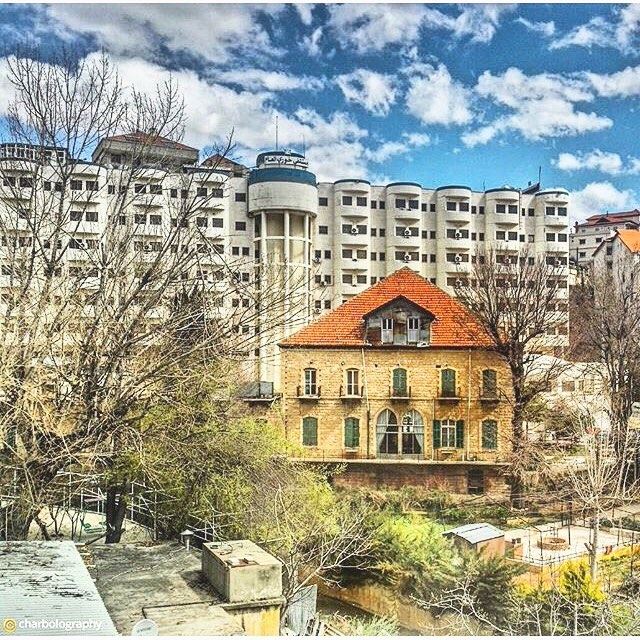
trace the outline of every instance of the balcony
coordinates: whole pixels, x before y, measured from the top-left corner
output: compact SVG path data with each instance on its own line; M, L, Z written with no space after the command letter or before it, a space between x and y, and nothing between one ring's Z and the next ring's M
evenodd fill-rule
M248 403L269 403L276 399L279 395L274 393L274 387L273 382L262 382L256 382L248 384L241 392L241 399Z
M342 245L369 246L369 235L362 233L347 233L343 232L341 238Z
M569 221L568 216L550 215L545 214L544 219L545 226L552 227L561 227L565 228L569 225Z
M420 235L411 235L407 236L403 235L397 235L393 237L393 245L399 248L412 247L421 247L421 240Z
M437 397L437 401L444 403L458 403L462 398L461 391L459 387L454 390L439 390L439 393Z
M465 211L457 210L445 210L444 215L445 220L449 222L467 222L467 223L471 221L471 213L469 210Z
M469 262L464 262L446 262L446 272L452 274L470 274L472 266Z
M411 399L412 395L412 391L411 387L397 387L389 386L389 396L390 400L399 401L407 401Z
M418 209L406 207L400 208L393 207L392 210L395 218L399 220L406 220L411 221L420 220L422 216L421 209L417 208Z
M297 386L296 393L296 397L301 401L317 401L321 396L321 386L316 386L312 387L306 390L301 386Z
M567 241L562 242L552 241L546 241L546 251L553 253L564 253L566 254L569 250L569 245Z
M496 404L500 402L500 399L498 389L495 387L481 386L479 390L479 398L481 403L486 404Z
M101 191L96 189L97 190L69 190L69 198L71 202L87 203L91 202L95 203L100 201Z
M341 384L340 389L340 399L345 402L354 401L356 402L361 401L364 396L364 385L356 389L349 389Z
M518 213L494 213L493 217L495 224L510 226L515 226L519 225L520 217Z
M350 221L355 218L361 220L369 218L370 209L368 202L367 206L345 205L340 204L336 206L336 211L345 219L345 223Z
M369 269L370 263L368 259L364 258L341 258L341 269L344 271L366 271Z
M472 246L472 241L468 238L462 238L464 237L456 238L451 238L447 237L445 241L445 245L447 249L458 251L467 251L471 250Z

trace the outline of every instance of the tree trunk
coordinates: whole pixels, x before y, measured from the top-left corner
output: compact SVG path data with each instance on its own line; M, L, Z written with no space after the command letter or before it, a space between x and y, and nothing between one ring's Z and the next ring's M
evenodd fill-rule
M597 514L591 521L592 525L592 546L590 552L590 574L593 581L597 578L597 572L598 568L597 563L597 558L599 535L600 518Z
M0 540L27 540L30 527L37 513L35 510L21 504L19 500L12 505L8 505L5 509L0 510Z
M107 531L105 539L105 543L116 543L120 542L122 534L122 530L125 517L127 504L126 495L126 482L119 486L112 486L107 489L106 504L106 511L105 509Z

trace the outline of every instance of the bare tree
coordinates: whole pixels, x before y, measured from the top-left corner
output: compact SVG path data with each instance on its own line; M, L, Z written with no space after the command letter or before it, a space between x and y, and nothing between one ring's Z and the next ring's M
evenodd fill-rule
M468 277L459 279L455 290L457 296L476 317L495 343L495 350L504 358L510 369L511 377L509 393L503 394L503 400L512 399L512 427L513 461L511 475L511 491L513 504L520 507L522 502L524 471L532 466L523 426L525 410L531 401L548 388L550 382L558 373L559 366L541 368L535 365L539 355L561 343L562 336L550 337L550 333L560 332L566 334L567 316L567 302L560 297L559 292L566 287L566 267L530 255L528 248L515 252L499 248L478 256Z
M633 403L640 398L640 265L635 261L636 255L630 254L604 268L595 268L587 274L581 286L575 289L575 308L582 316L580 341L590 349L605 369L607 381L604 393L608 399L608 412L610 416L613 444L618 465L618 484L621 490L623 485L630 481L637 445L629 426L629 420L633 411Z
M227 175L215 163L190 167L176 166L175 151L184 132L184 102L174 82L168 80L147 96L124 84L106 56L78 60L66 55L46 63L34 53L10 57L8 76L14 94L5 126L16 145L0 163L2 187L0 218L0 433L5 434L1 485L11 480L18 493L11 505L7 538L23 538L45 504L55 504L55 477L60 470L104 465L135 434L138 424L160 393L170 394L169 378L186 380L196 372L185 365L188 361L227 358L245 362L256 346L261 308L282 309L282 314L305 313L284 304L283 278L261 277L250 257L228 257L225 239L207 224L208 216L222 210ZM98 141L124 134L130 142L118 166L91 163L88 156ZM111 492L108 516L117 541L124 507L123 494L116 485ZM242 302L235 308L224 307L222 301L232 295ZM217 154L221 160L233 149L231 139Z

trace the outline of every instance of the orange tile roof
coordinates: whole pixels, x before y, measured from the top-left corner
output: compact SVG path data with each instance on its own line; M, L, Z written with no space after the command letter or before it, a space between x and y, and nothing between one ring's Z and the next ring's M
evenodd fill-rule
M404 267L380 282L352 298L336 309L300 330L280 343L281 347L362 347L364 343L364 317L373 311L400 297L407 299L435 317L431 325L430 347L484 348L492 346L493 341L479 323L462 304L443 291L423 278L408 267Z
M136 131L130 133L112 136L103 139L104 141L121 142L140 144L149 144L153 146L159 146L182 150L197 151L197 149L169 139L154 133L147 133L140 131Z
M618 230L617 235L626 247L631 251L635 253L640 252L640 230L634 229L626 229L624 230Z

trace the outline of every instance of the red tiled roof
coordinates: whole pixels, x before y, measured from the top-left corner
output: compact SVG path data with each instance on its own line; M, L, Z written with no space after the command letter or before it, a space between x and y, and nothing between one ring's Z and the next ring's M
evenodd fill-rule
M629 221L637 222L640 218L640 210L634 208L634 210L593 215L586 218L585 222L578 225L579 227L588 226L612 224L618 224L622 222Z
M214 166L220 169L231 169L229 170L238 169L246 170L245 166L226 157L220 154L215 154L202 161L202 164L206 166Z
M618 230L617 235L625 246L631 251L635 253L640 252L640 230L632 229L626 229L624 230Z
M435 317L431 325L430 347L472 348L489 347L494 343L479 323L462 304L440 289L423 278L408 267L404 267L380 282L352 298L331 312L305 327L280 343L284 347L360 347L364 345L364 316L400 297L407 299Z
M140 131L124 134L104 138L103 141L121 142L143 144L147 144L182 150L197 151L197 149L152 133L147 133Z

